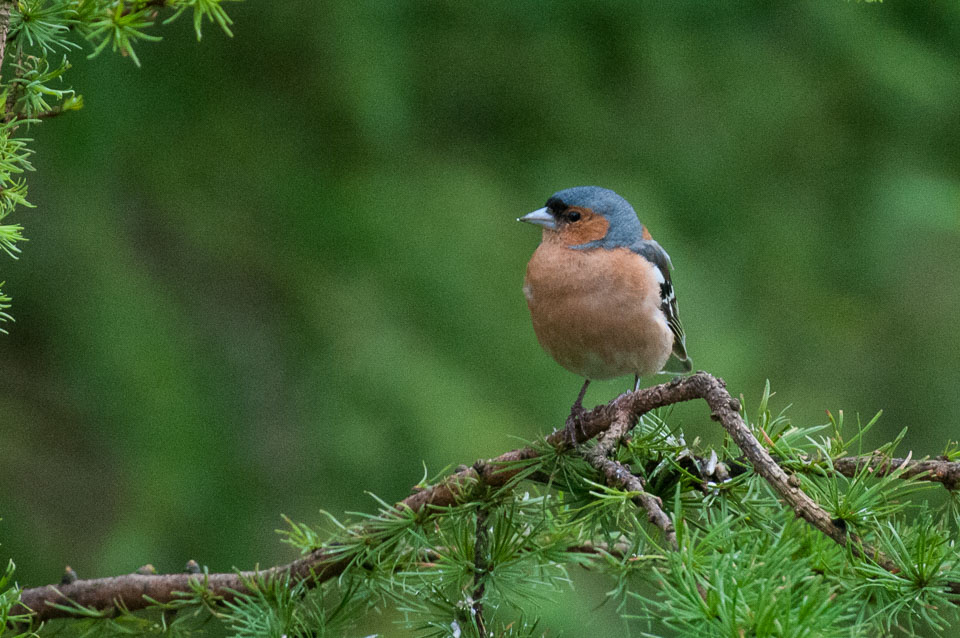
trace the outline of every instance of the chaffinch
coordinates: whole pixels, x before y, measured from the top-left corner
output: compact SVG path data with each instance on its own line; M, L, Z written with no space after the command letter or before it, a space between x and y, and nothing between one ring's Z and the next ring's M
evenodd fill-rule
M542 239L527 266L523 289L539 344L563 367L586 378L567 420L568 430L578 425L583 412L582 401L590 381L635 374L634 389L638 389L640 377L664 371L675 373L688 372L693 368L685 347L685 334L678 315L678 307L669 272L672 267L670 257L642 225L630 203L611 190L591 185L560 190L548 199L545 206L517 220L542 226Z

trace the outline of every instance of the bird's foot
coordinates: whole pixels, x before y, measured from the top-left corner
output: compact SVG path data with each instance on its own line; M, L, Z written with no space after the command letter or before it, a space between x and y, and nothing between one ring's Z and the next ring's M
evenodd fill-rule
M564 431L566 439L570 447L575 447L578 442L587 438L583 421L587 413L579 401L572 406L570 414L566 419Z

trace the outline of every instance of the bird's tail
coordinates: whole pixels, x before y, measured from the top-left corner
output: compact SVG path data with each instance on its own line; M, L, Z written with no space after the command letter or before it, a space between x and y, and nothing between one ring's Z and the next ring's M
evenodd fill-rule
M659 374L669 374L676 375L691 372L693 368L691 359L688 357L679 358L674 352L670 357Z

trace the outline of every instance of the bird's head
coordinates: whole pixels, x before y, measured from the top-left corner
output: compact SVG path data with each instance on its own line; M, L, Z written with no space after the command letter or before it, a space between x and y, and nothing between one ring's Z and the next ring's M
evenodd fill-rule
M611 190L594 186L580 186L559 191L551 196L543 207L517 219L543 227L544 240L559 241L568 246L581 247L600 247L628 246L642 238L649 238L649 234L639 221L634 210L626 200Z

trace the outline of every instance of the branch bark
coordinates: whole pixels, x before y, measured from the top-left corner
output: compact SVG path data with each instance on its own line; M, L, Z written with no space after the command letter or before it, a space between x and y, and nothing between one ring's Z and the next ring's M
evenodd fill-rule
M10 16L10 12L13 4L13 0L0 0L0 71L2 71L2 64L6 46L7 39L9 32Z
M624 489L637 494L631 500L638 506L646 511L649 522L656 526L661 530L670 549L676 551L678 547L675 528L669 516L663 511L661 500L656 496L645 491L643 481L621 463L615 460L608 458L618 444L636 424L637 417L626 410L618 410L610 427L600 435L597 445L583 454L586 461L603 475L608 486Z
M486 636L487 632L484 614L483 600L485 593L487 570L488 566L487 559L487 554L489 550L489 532L487 528L488 510L482 507L477 511L476 518L474 556L474 589L471 596L472 600L473 620L480 635Z
M599 444L602 458L597 460L598 468L628 489L639 493L638 504L645 508L651 521L664 531L668 543L675 546L675 536L671 537L672 525L654 496L644 492L638 478L614 461L605 457L607 453L640 416L656 408L693 399L704 399L709 406L714 420L718 420L741 449L749 462L796 514L839 544L850 545L855 554L876 562L887 570L897 570L893 562L832 521L830 515L801 490L797 479L788 475L761 445L739 415L740 405L727 391L723 382L704 371L691 376L623 395L586 413L574 443L579 444L614 428ZM177 592L188 592L193 584L200 584L212 595L229 601L248 590L245 583L256 577L288 576L292 579L316 585L341 574L351 562L334 549L317 550L291 563L264 570L237 573L144 575L132 574L26 589L21 594L21 605L31 610L35 621L71 616L72 612L51 605L72 602L100 610L122 609L141 610L154 602L165 603L177 599ZM417 512L429 506L446 507L468 500L479 482L492 487L503 486L522 470L516 462L535 458L539 453L528 446L461 469L433 486L416 492L395 506L398 513L410 510ZM956 487L960 471L957 463L918 461L910 465L910 475L923 480L938 480L951 489ZM886 464L874 456L858 459L841 459L834 464L838 472L854 472L859 463L869 463L880 474L898 466L896 459ZM557 448L570 446L565 430L558 430L546 438L547 443ZM27 609L15 608L13 613L26 613Z
M834 469L844 476L853 477L866 466L877 476L885 476L902 467L905 468L900 477L905 479L912 478L917 480L942 483L945 488L952 491L960 488L960 462L956 462L945 459L929 459L913 460L909 458L890 458L880 455L871 455L862 457L846 457L838 459L833 462Z

